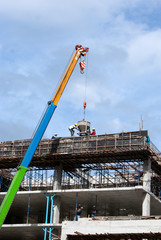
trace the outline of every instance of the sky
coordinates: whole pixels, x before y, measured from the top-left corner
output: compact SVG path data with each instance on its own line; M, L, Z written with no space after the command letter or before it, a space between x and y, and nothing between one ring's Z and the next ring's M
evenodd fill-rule
M161 73L161 0L84 0L80 1L72 0L4 0L0 0L0 117L0 141L11 141L31 138L44 110L47 103L52 97L74 51L76 45L80 44L84 47L89 47L89 51L85 73L81 75L78 63L75 68L68 84L62 96L55 112L45 133L43 138L51 138L56 132L60 138L70 136L68 127L78 121L83 119L83 102L87 100L87 106L85 119L91 122L91 128L95 128L97 134L113 133L133 131L138 131L141 115L143 120L143 129L148 131L152 142L161 150Z

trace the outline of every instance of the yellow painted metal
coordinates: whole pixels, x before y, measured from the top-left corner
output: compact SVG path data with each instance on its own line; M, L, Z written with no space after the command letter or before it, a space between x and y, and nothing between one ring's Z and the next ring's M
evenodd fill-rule
M52 100L55 106L56 105L57 105L62 94L70 77L81 54L82 53L78 50L76 50L66 70L62 78L60 83L54 96L52 99Z

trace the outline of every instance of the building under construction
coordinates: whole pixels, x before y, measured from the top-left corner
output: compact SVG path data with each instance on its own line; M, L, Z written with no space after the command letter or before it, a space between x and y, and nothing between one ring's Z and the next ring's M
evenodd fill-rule
M88 135L83 136L49 139L43 139L39 144L19 189L5 221L0 230L0 239L7 240L25 240L30 239L34 240L47 239L78 240L120 239L161 239L161 179L160 152L151 142L147 144L148 131L136 131L92 136ZM11 141L0 143L0 201L1 203L11 182L18 166L22 159L31 141L29 140ZM83 208L79 221L77 218L77 210L80 203Z
M41 140L44 133L57 106L61 96L78 61L80 66L81 73L83 73L86 64L85 61L89 49L80 45L76 45L74 53L53 97L47 104L47 106L31 140L0 142L0 239L7 240L26 240L30 239L34 240L47 239L77 240L140 239L161 239L161 232L160 228L161 220L161 176L160 153L150 140L147 131L125 132L115 134L95 135L90 135L90 122L85 121L85 114L86 102L84 102L84 119L69 128L72 136L65 138L45 139ZM74 127L78 130L78 137L73 136Z

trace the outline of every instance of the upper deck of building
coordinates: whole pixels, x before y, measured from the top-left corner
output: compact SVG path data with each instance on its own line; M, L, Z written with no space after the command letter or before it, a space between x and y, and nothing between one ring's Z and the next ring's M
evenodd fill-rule
M148 147L145 139L147 135L147 131L136 131L134 132L124 132L112 134L108 134L92 136L68 137L62 138L64 137L53 139L45 139L41 140L30 164L30 167L45 168L52 168L58 165L62 164L64 168L73 167L79 167L83 164L100 163L110 162L125 161L131 162L137 159L143 160L150 156L157 167L160 159L158 151L152 148ZM15 168L19 165L31 141L30 138L29 140L13 141L9 141L0 143L0 169Z

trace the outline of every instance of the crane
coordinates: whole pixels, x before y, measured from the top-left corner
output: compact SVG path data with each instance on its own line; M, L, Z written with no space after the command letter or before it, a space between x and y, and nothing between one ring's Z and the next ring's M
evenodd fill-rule
M75 51L65 72L53 97L52 100L49 101L45 112L32 139L27 151L21 163L17 168L17 171L5 196L0 207L0 227L1 227L6 217L11 206L15 196L19 188L25 174L31 161L37 147L44 133L53 114L56 108L60 98L64 90L73 71L78 61L81 56L86 56L86 55L89 50L89 48L83 48L82 45L76 45L75 50ZM81 73L82 72L82 68L85 67L80 64Z

